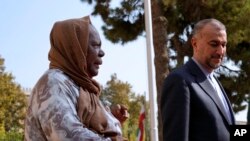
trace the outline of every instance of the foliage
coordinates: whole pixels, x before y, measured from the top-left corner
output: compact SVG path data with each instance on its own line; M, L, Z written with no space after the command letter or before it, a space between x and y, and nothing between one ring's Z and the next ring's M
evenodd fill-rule
M113 104L122 104L126 106L128 106L129 102L129 96L130 98L132 94L131 85L126 82L125 83L120 80L118 80L116 74L115 74L111 76L111 80L109 80L106 84L106 88L103 90L102 95L104 98L105 96L107 100Z
M2 138L5 138L5 131L3 123L1 123L0 126L0 140L2 140Z
M121 43L123 44L129 41L136 40L138 36L138 35L142 35L144 28L143 1L139 0L122 0L113 2L113 3L109 0L80 0L83 2L87 2L91 4L95 2L94 11L91 13L94 15L100 15L103 21L104 21L104 25L102 27L104 34L108 40L112 41L114 43ZM120 5L116 3L120 1ZM115 7L112 6L115 5Z
M141 108L140 103L145 103L145 96L140 95L133 92L132 91L132 87L129 83L125 82L122 82L122 81L118 79L116 74L112 74L114 75L111 75L111 80L108 81L102 91L101 97L100 97L103 102L108 101L113 104L121 104L125 105L128 109L130 116L127 121L123 124L123 134L130 140L135 140L136 135L136 131L138 127L138 119L140 111Z
M11 131L12 132L2 133L0 131L0 141L23 141L24 139L24 137L22 133Z
M24 122L23 120L25 116L25 110L27 102L26 96L21 90L20 85L19 85L14 82L14 78L11 73L9 73L5 72L4 61L4 59L0 57L0 97L1 95L0 104L0 122L1 128L3 128L5 133L13 132L17 131L18 132L22 132L23 130L23 126Z

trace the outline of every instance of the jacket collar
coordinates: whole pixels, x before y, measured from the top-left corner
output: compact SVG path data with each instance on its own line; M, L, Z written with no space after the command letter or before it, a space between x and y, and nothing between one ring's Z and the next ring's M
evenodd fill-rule
M189 71L194 77L196 82L202 89L214 102L221 113L227 121L228 123L232 124L232 121L234 121L234 119L232 116L232 120L229 119L227 115L223 105L219 97L216 93L216 92L211 84L204 73L203 73L201 69L194 61L195 60L190 59L186 64L185 66L187 67ZM225 92L223 88L221 87L222 90L225 95ZM231 110L231 106L229 106L230 108ZM227 100L227 97L226 98ZM232 110L231 111L232 113Z

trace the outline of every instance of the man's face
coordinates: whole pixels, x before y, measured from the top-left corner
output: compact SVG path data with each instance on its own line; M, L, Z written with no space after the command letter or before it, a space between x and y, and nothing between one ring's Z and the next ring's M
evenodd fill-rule
M99 65L103 64L102 63L102 59L100 59L104 56L104 52L101 48L101 42L100 37L98 33L95 28L91 25L90 26L89 41L88 45L87 60L87 67L88 75L91 77L93 77L97 75L98 73Z
M217 27L214 25L207 24L195 37L192 38L192 44L194 51L194 58L205 68L210 72L217 68L221 65L223 58L224 57L226 53L227 35L225 30L222 30Z

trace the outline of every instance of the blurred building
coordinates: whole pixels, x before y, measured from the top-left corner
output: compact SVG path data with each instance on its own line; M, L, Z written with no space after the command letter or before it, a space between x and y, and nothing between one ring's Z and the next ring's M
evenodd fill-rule
M25 94L27 99L27 103L28 102L30 95L32 91L32 88L22 88L22 90Z

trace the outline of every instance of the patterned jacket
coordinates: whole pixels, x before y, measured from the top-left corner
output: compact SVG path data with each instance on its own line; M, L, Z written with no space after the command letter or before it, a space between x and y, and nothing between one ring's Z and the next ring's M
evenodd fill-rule
M30 98L25 123L25 141L110 141L111 139L98 134L94 131L87 128L81 123L79 118L77 115L77 99L79 95L79 87L66 75L61 71L57 69L50 69L41 77L33 89ZM123 134L122 133L119 121L109 112L105 110L108 121L108 127L113 130L119 134Z

